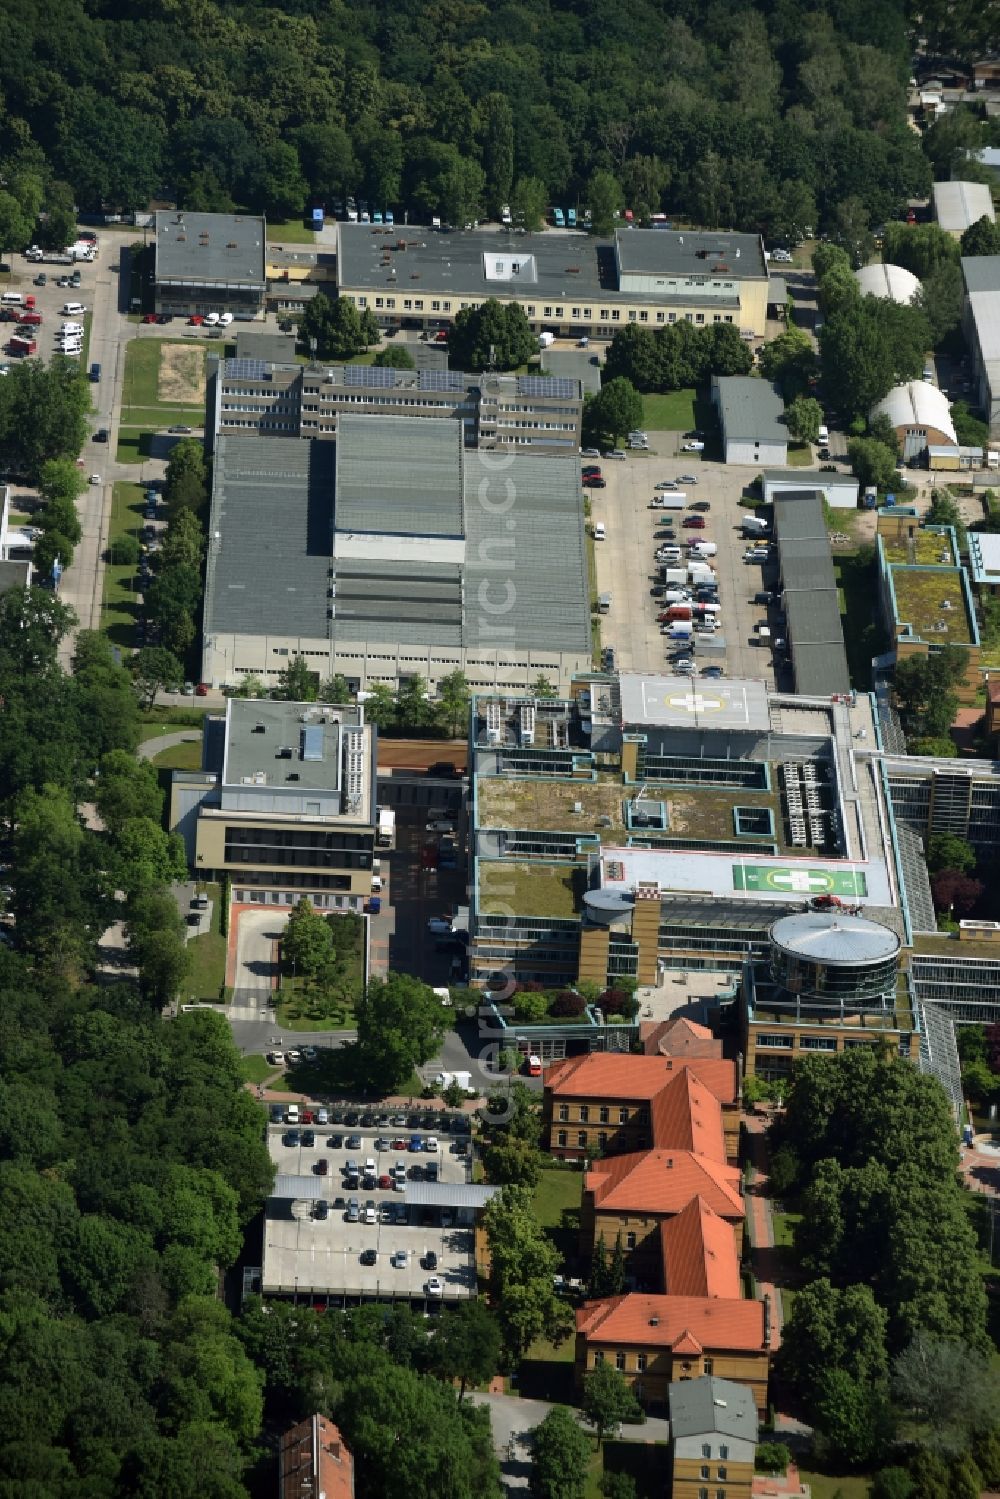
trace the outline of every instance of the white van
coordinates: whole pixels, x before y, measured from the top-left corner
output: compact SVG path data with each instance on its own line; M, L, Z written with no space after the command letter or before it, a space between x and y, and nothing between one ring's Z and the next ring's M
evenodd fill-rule
M593 538L595 541L602 541L606 540L606 528L604 522L600 521L594 523L593 530Z
M86 311L85 305L78 302L67 302L62 305L61 312L63 316L72 316L79 315Z
M0 297L0 305L12 307L23 307L25 304L24 296L18 292L4 292Z
M817 445L822 446L828 446L829 442L829 431L827 425L820 425L818 429Z
M84 329L82 324L73 322L65 322L60 326L59 333L61 335L83 334Z

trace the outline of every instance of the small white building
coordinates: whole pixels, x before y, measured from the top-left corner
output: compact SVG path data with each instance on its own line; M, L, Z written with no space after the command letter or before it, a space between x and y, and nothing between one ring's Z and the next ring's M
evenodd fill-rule
M893 264L876 262L856 270L855 278L863 295L873 296L890 300L901 305L911 305L920 291L920 281L909 270Z
M974 223L985 217L995 223L995 216L991 191L988 185L976 182L960 181L947 181L933 184L934 217L942 229L957 238Z
M784 424L784 404L775 386L764 380L750 376L712 376L712 396L719 415L724 459L726 463L753 465L784 465L787 461L787 430Z
M800 469L769 470L761 475L763 498L766 504L773 503L775 495L787 492L807 490L819 493L831 508L856 509L858 504L859 480L848 474Z

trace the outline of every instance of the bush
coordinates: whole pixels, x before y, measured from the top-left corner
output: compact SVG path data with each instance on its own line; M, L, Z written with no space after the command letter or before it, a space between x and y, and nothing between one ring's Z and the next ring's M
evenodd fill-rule
M604 989L598 1001L598 1006L607 1015L623 1014L629 1006L632 998L625 990L616 988Z
M111 544L108 554L110 564L117 566L135 566L139 561L141 554L141 547L138 539L130 535L124 535L115 539Z
M582 1015L586 1007L586 1003L582 996L571 990L564 990L559 993L549 1007L550 1016L561 1018L578 1016Z
M785 1444L777 1442L763 1442L758 1445L755 1460L757 1470L767 1473L785 1473L791 1458L790 1450Z

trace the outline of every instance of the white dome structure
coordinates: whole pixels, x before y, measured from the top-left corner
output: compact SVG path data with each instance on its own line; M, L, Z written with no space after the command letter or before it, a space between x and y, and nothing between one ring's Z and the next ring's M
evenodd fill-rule
M863 267L855 272L855 278L862 294L890 300L901 305L911 305L920 289L920 281L910 271L897 265L878 262Z
M957 437L947 397L939 388L928 381L919 380L896 386L872 408L872 415L883 414L887 416L899 439L904 457L907 461L918 456L928 445L957 445Z
M770 929L772 979L777 985L806 1004L864 1009L881 1008L894 991L900 943L898 935L879 923L839 910L835 912L803 912L778 919Z

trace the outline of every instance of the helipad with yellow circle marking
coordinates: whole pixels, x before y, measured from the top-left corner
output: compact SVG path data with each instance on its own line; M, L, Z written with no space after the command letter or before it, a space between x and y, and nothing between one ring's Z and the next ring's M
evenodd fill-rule
M681 728L745 729L751 731L766 731L770 726L766 687L763 682L750 679L705 679L622 672L619 677L622 718L624 724L642 724Z

